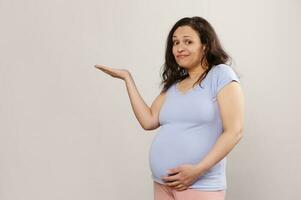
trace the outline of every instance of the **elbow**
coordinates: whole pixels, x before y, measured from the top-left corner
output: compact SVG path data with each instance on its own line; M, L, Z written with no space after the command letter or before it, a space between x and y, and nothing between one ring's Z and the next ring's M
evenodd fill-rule
M146 124L141 124L141 127L144 128L142 129L147 131L151 130L151 126L150 126Z
M238 140L238 141L242 139L243 133L243 128L241 127L239 128L237 128L225 131L226 132L230 134L228 135L232 135L230 136L236 139L234 140Z
M146 131L150 131L156 129L150 126L147 127L143 126L141 127Z
M141 126L143 129L144 130L148 131L151 130L151 128L147 126L142 126L144 125Z
M148 123L150 124L147 124L141 125L144 130L148 131L153 130L159 127L159 124L155 125Z

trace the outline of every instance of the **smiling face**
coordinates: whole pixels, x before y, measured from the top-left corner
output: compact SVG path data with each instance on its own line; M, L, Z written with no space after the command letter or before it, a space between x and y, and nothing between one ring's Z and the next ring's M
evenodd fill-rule
M198 66L201 64L201 60L203 53L204 47L201 43L198 33L189 26L185 25L186 26L181 26L176 29L174 33L172 38L173 42L173 46L172 51L176 61L178 64L180 66L187 69L193 68Z

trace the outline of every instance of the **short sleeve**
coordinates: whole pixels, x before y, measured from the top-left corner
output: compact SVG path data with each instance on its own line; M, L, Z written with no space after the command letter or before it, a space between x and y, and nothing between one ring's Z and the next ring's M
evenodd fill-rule
M215 66L213 69L212 86L213 100L216 100L217 95L221 89L227 85L229 83L233 81L240 83L240 81L237 75L230 66L229 66L225 64L222 64Z

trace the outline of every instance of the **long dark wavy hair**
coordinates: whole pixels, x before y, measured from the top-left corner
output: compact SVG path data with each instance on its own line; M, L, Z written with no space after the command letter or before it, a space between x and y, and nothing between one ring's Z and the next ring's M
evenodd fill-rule
M226 53L221 44L215 31L209 22L203 18L198 16L195 16L190 18L188 17L183 18L176 22L170 31L166 42L165 61L163 68L162 78L161 85L164 84L162 92L166 92L170 86L177 82L179 82L189 76L187 69L183 68L178 65L172 52L173 44L172 37L175 31L178 27L187 25L197 32L201 42L205 47L203 55L201 59L201 64L206 63L207 67L204 72L193 85L200 83L206 76L213 66L220 64L226 64L231 65L232 60L230 56Z

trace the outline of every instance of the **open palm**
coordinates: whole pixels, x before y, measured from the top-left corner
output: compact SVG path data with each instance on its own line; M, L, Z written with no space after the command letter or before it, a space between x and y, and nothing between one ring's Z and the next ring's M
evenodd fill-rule
M128 77L130 73L129 72L128 70L124 69L118 69L109 67L102 65L95 65L96 68L108 74L113 77L118 78L123 80Z

